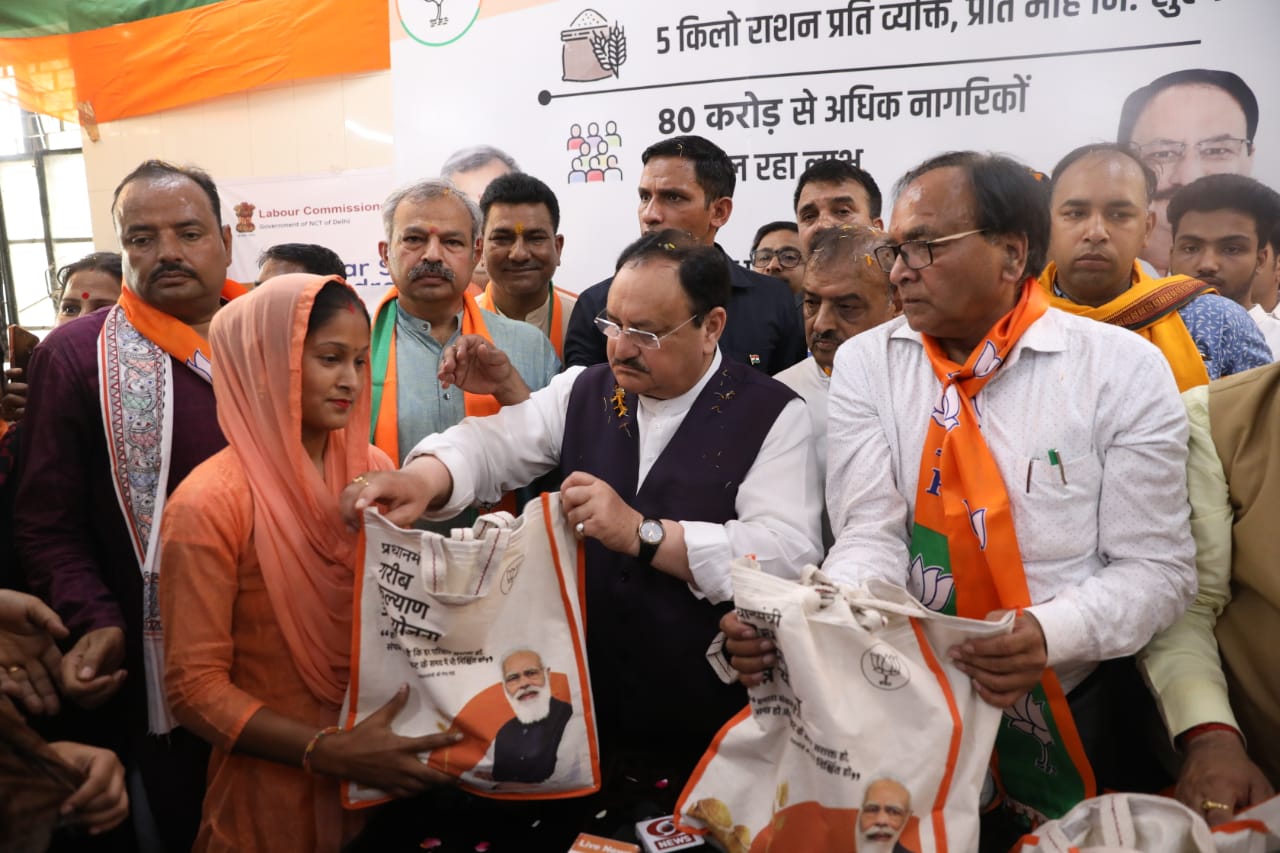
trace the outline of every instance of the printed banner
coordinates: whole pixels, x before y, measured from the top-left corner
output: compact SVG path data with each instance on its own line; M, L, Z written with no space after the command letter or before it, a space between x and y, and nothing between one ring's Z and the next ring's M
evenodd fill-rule
M1144 158L1161 167L1161 194L1205 171L1238 171L1280 185L1275 105L1280 94L1280 57L1272 43L1280 18L1275 0L821 0L790 4L729 0L722 4L601 0L390 0L397 182L433 175L454 151L478 144L494 145L553 187L560 199L565 248L557 285L579 291L610 274L618 251L638 235L636 190L644 148L661 138L689 132L716 141L733 159L738 179L734 211L719 241L734 258L745 258L754 229L768 221L793 218L795 178L815 159L840 156L874 174L889 202L893 183L907 168L943 150L972 148L1010 153L1043 172L1078 144L1117 140L1127 96L1163 75L1188 68L1231 72L1245 88L1230 95L1218 88L1198 100L1182 91L1129 112L1132 141L1143 143ZM1262 116L1252 128L1240 104L1254 97ZM1157 267L1166 266L1168 246L1157 237L1151 245Z
M258 259L263 250L282 243L309 243L322 245L336 252L346 265L348 283L355 286L372 313L392 283L378 255L378 243L384 237L380 205L393 188L394 181L390 169L373 169L289 178L257 178L218 180L225 222L231 226L233 234L232 265L228 274L237 281L252 282L257 279Z

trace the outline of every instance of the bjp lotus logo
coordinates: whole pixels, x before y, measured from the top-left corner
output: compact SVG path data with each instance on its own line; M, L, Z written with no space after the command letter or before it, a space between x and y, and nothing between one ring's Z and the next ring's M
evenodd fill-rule
M961 407L958 390L954 384L948 384L941 392L939 398L932 411L932 417L935 422L949 431L959 426L959 418Z
M909 566L908 587L925 607L936 612L945 612L954 592L954 581L950 573L941 566L924 566L922 555L917 555Z

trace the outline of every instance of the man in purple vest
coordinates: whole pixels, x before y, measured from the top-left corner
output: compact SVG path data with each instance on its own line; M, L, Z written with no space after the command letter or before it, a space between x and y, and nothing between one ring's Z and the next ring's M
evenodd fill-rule
M801 566L819 559L821 495L809 418L798 395L757 370L723 357L719 349L730 285L722 255L676 230L646 235L623 251L598 328L607 339L608 363L570 368L524 402L486 418L471 418L418 444L401 472L366 475L369 485L349 488L346 503L358 510L377 501L394 522L451 517L476 501L490 501L559 465L568 473L561 490L566 514L586 543L585 584L588 650L604 773L603 792L582 802L537 803L537 828L516 820L525 849L566 849L579 829L625 838L636 820L671 813L675 798L718 729L747 702L742 687L721 682L704 657L733 594L728 567L732 558L750 553L774 575L797 576Z

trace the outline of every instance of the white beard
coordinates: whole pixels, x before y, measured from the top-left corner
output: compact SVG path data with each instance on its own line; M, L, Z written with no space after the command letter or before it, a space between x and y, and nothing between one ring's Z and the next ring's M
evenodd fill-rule
M538 722L546 718L550 711L551 695L550 690L545 688L526 688L523 694L527 697L531 691L535 694L534 698L521 701L504 691L516 717L522 723L527 725Z
M864 833L857 844L857 849L858 853L892 853L893 848L898 838L896 834L889 838L885 839L868 839Z

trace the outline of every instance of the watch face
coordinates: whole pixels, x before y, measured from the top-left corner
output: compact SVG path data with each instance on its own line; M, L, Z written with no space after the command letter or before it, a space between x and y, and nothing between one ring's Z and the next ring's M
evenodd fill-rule
M646 544L655 545L660 544L664 537L665 532L660 521L652 519L645 519L639 527L639 536L642 542Z

